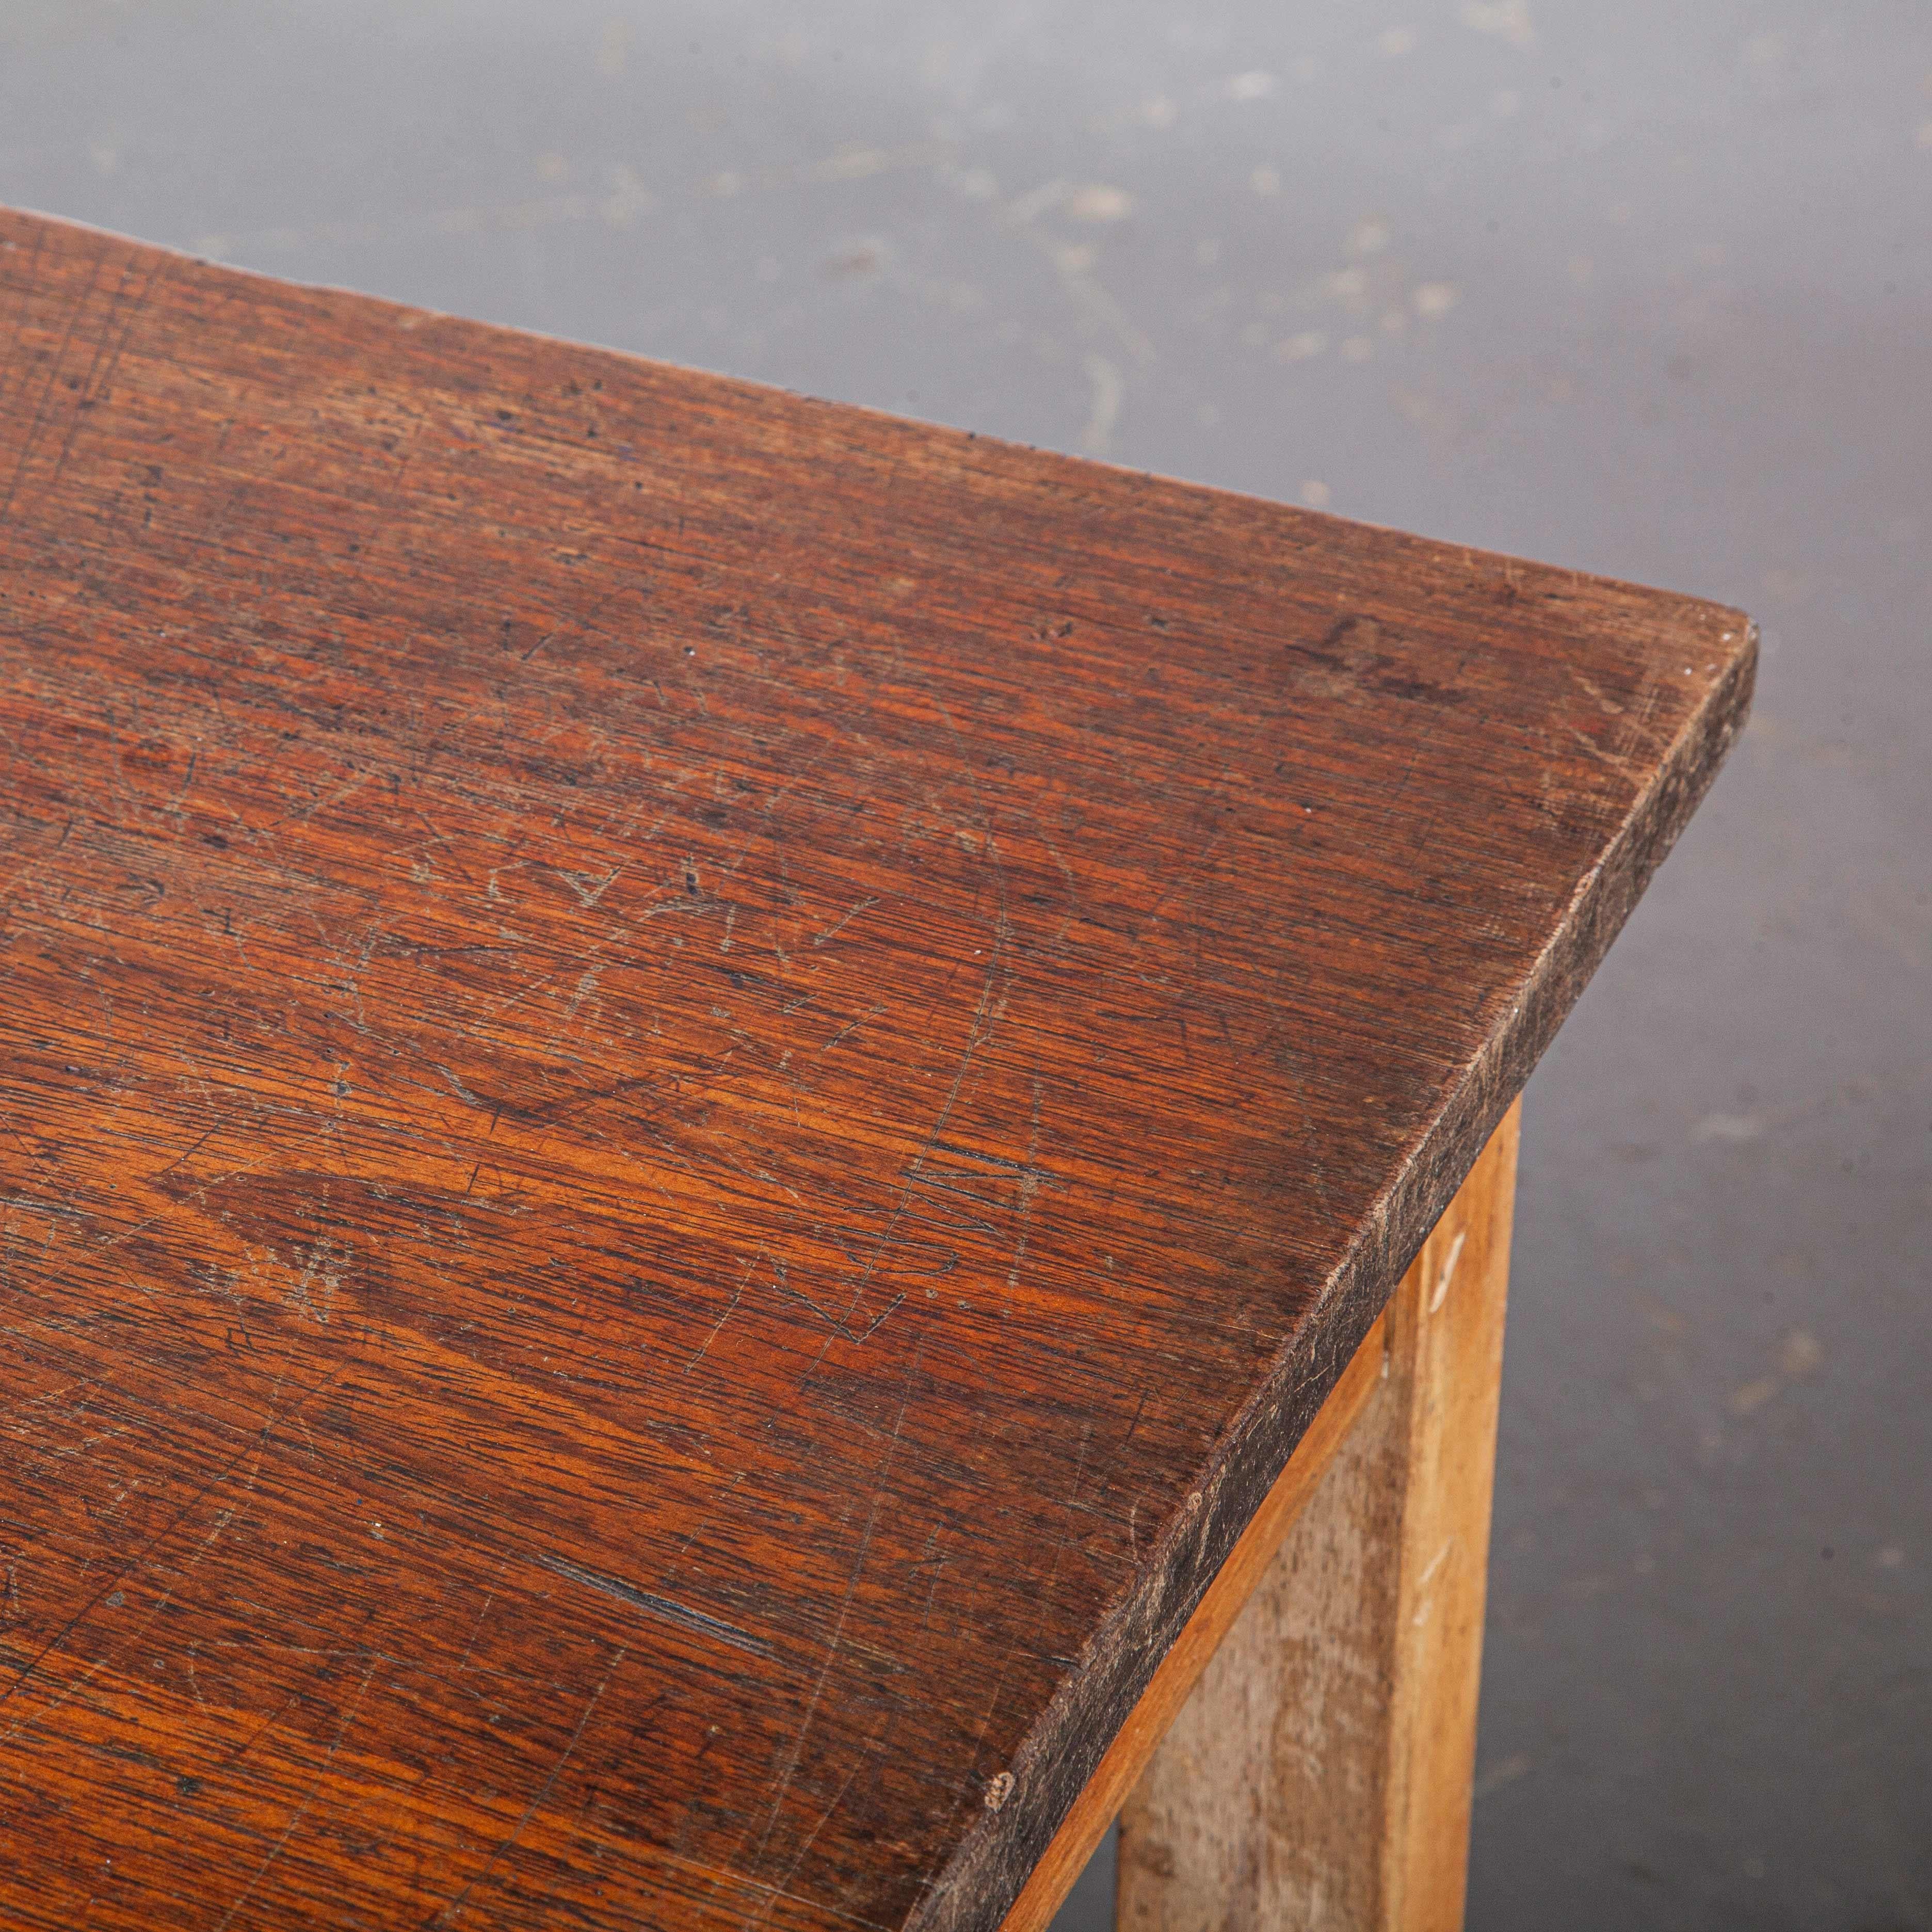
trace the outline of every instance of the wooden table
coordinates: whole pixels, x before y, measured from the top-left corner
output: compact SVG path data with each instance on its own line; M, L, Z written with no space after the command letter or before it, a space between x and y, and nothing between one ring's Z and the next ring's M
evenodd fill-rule
M0 1506L0 1917L9 1928L1037 1928L1120 1802L1125 1926L1453 1926L1460 1918L1517 1090L1737 733L1754 662L1748 620L1717 607L343 294L284 286L36 217L0 215L0 1273L6 1400Z

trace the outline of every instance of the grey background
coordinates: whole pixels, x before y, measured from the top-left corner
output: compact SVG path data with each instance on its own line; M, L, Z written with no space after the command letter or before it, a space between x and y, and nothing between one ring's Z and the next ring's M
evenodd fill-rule
M1470 1914L1478 1928L1932 1928L1932 1356L1925 1231L1932 1212L1932 688L1926 646L1932 503L1932 7L1438 0L778 4L778 0L321 0L302 5L0 0L0 196L284 275L332 281L1746 604L1765 626L1760 708L1737 756L1531 1088L1501 1454ZM1096 1868L1066 1922L1103 1924L1108 1872Z

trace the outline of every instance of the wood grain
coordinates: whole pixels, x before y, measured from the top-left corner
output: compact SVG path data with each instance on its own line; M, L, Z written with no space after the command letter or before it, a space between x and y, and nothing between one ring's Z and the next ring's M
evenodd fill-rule
M0 215L0 1324L9 1408L0 1447L0 1900L20 1927L501 1926L996 1927L1713 774L1748 702L1754 637L1734 611L340 293L288 287L32 215Z
M1456 1932L1462 1924L1492 1475L1518 1123L1514 1107L1407 1274L1364 1352L1384 1346L1358 1418L1121 1813L1118 1892L1120 1932L1216 1932L1231 1926L1295 1932Z

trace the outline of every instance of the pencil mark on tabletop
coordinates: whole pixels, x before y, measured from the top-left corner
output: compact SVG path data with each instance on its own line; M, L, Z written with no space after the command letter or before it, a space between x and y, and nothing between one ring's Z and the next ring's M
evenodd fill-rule
M670 1600L641 1590L620 1580L607 1577L560 1556L541 1553L533 1558L539 1567L665 1622L755 1655L769 1657L774 1654L771 1645L731 1624Z

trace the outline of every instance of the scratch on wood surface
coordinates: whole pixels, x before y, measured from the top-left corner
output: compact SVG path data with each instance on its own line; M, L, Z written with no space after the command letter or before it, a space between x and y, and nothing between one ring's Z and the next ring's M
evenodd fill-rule
M923 1340L914 1347L902 1388L893 1426L875 1474L874 1492L820 1668L785 1757L784 1770L776 1781L757 1852L761 1857L776 1826L797 1769L804 1746L812 1731L828 1682L839 1654L854 1598L869 1552L883 1504L888 1493L887 1481L902 1433L908 1407L925 1346Z
M586 1727L628 1652L620 1647L604 1676L586 1702L571 1736L510 1832L494 1847L484 1864L430 1922L431 1928L454 1924L462 1913L470 1894L505 1855L514 1846L532 1818L545 1802L560 1774L574 1755Z
M371 1655L353 1697L340 1718L322 1763L296 1808L268 1852L218 1923L214 1932L224 1932L254 1892L262 1879L280 1858L290 1838L307 1816L328 1774L328 1770L350 1728L360 1710L370 1681L382 1658Z
M141 1572L152 1555L209 1494L223 1484L254 1449L258 1462L283 1414L274 1408L272 1397L271 1413L258 1435L251 1435L133 1556L110 1572L106 1582L95 1587L72 1616L17 1669L13 1678L0 1693L0 1706L8 1703L34 1678L41 1664L122 1584ZM110 1660L104 1656L91 1664L46 1708L52 1709L65 1703ZM203 1538L188 1567L194 1568L233 1518L232 1509L218 1512L214 1528ZM325 1389L332 1386L342 1371L339 1365L317 1381L288 1413L297 1414ZM30 1716L17 1718L0 1741L9 1742L34 1719ZM151 1624L169 1600L166 1595L148 1611L147 1622Z
M814 949L824 946L841 932L861 913L880 902L879 896L873 896L862 898L849 909L832 926L812 937L808 944Z
M736 1286L728 1305L706 1334L702 1344L685 1365L684 1372L689 1374L708 1354L712 1346L738 1308L746 1288L760 1261L765 1257L761 1247L754 1255Z

